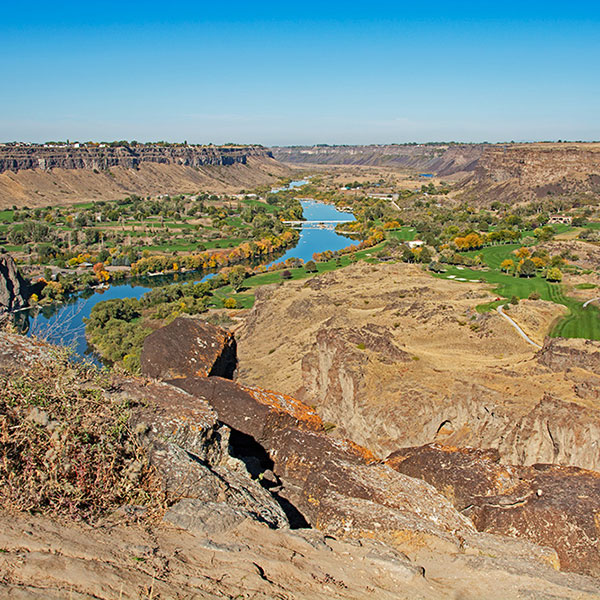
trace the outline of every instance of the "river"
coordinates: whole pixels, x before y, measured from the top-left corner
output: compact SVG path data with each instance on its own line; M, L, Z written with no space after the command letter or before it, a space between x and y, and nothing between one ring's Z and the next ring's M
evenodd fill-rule
M79 295L59 307L45 307L32 320L28 333L46 338L51 342L72 346L77 355L87 358L97 365L101 364L99 358L90 350L85 337L85 328L83 319L89 317L93 306L101 301L118 298L139 298L159 283L163 285L173 281L173 276L166 276L161 278L133 280L120 284L112 285L107 289ZM267 265L294 257L299 258L306 262L312 258L313 253L328 250L336 251L349 245L352 241L348 237L338 234L334 230L303 227L300 232L300 237L296 246L290 249L282 256ZM350 221L354 219L352 214L339 211L333 206L312 200L301 200L304 218L308 221ZM307 182L303 180L289 183L289 188L297 188ZM213 275L206 275L202 277L185 279L189 281L201 281Z

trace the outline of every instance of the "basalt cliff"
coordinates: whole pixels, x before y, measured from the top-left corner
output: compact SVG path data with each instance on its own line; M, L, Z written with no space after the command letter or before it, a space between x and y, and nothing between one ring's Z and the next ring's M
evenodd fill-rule
M280 176L288 173L287 169L277 162L269 150L256 146L177 146L145 145L112 147L88 146L55 146L1 145L0 150L0 204L5 206L20 205L46 205L56 201L64 202L97 199L107 200L120 198L128 194L159 194L194 193L199 190L238 193L241 189L274 182Z
M391 167L436 174L442 177L459 174L464 175L473 171L484 149L484 145L456 144L395 145L338 146L297 146L272 148L273 156L282 162L297 165L349 165Z
M465 197L476 199L514 201L540 200L565 197L583 197L600 193L600 143L555 143L538 144L495 145L486 147L478 161L473 174L465 184Z
M478 467L479 488L462 490L456 482L453 493L436 491L441 479L419 471L419 450L408 448L385 461L344 436L333 435L314 409L289 395L229 379L238 364L234 341L230 333L195 319L181 318L147 337L142 356L142 371L152 378L112 376L93 385L88 377L73 378L74 368L58 362L52 347L7 333L0 334L0 377L13 400L2 408L2 449L9 464L20 464L14 444L26 449L26 431L44 451L31 457L23 471L15 472L1 493L7 501L0 515L0 593L7 597L30 598L159 598L360 599L369 597L410 600L542 598L597 599L598 574L593 566L597 551L588 544L555 549L546 529L535 539L544 524L523 516L532 534L521 536L493 524L492 493L526 494L528 485L552 497L552 472L520 483L510 472L504 489L485 479L496 465ZM82 500L77 491L88 465L73 463L63 454L73 447L92 456L122 444L116 485L131 496L149 475L163 493L163 506L148 517L148 507L127 503L92 523L69 520L68 515ZM78 387L83 402L94 402L97 410L80 414L89 434L75 438L71 432L81 424L61 408L70 391ZM10 501L21 496L62 499L50 493L54 484L74 503L44 504L35 512L9 510ZM580 512L571 513L562 505L560 515L588 534L592 533L583 511L597 511L595 496L578 504ZM120 428L95 437L109 405L118 407ZM40 381L50 380L53 401L39 405ZM578 470L579 484L589 491L590 472ZM463 515L464 501L482 507ZM477 493L490 502L470 500ZM91 495L104 483L99 476ZM20 480L34 486L19 490ZM557 515L549 508L541 516Z
M3 314L17 310L25 306L29 287L28 283L22 276L18 270L14 259L8 254L0 254L0 319Z

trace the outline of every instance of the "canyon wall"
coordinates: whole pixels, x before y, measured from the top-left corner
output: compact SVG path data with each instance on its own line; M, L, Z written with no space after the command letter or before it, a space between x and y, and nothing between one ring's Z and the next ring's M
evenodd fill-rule
M467 198L485 200L520 201L540 200L556 197L572 198L600 194L600 143L556 143L501 145L486 146L471 177L464 184L464 192Z
M456 145L440 144L438 145L378 145L356 146L297 146L272 148L273 156L284 163L299 164L380 166L422 171L435 174L442 177L460 173L471 173L475 168L485 146L478 144L462 144Z
M83 147L67 146L7 146L0 146L0 173L10 170L15 172L30 169L38 169L47 170L56 168L69 169L105 170L111 167L121 166L130 169L136 169L143 163L172 164L191 167L222 166L237 164L247 164L249 157L272 158L272 154L269 150L256 146L239 147L235 146L202 146L198 147L184 146L152 146L114 147L87 146Z
M215 193L235 193L261 185L270 185L289 173L289 169L275 160L269 150L258 146L213 146L191 147L186 146L84 147L51 147L16 145L0 145L0 207L21 206L43 206L61 203L118 199L130 194L144 195L194 193L200 190Z
M273 156L284 163L310 165L348 165L389 167L416 172L424 172L460 181L458 191L466 200L487 203L497 200L506 201L524 201L554 197L572 198L582 195L600 193L600 143L568 143L564 143L395 145L343 146L301 146L272 148Z

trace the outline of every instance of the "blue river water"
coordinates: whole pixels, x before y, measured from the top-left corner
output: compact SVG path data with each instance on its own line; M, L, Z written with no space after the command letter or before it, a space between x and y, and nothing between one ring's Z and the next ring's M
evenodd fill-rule
M101 301L118 298L138 298L158 284L165 285L173 281L173 275L159 278L147 278L143 280L133 280L122 284L112 285L107 289L90 292L83 294L60 306L57 310L53 307L43 308L31 321L29 334L42 336L52 342L72 346L76 354L100 365L99 358L90 350L85 337L85 327L83 319L89 317L93 306ZM333 230L303 227L300 233L300 238L296 246L288 250L285 254L269 264L280 262L292 257L299 258L306 262L312 258L313 253L328 250L336 251L353 243L348 237L337 234ZM352 221L354 215L339 211L332 206L311 200L302 200L304 218L308 221ZM186 281L201 281L215 275L211 274ZM290 183L290 187L299 187L306 181Z

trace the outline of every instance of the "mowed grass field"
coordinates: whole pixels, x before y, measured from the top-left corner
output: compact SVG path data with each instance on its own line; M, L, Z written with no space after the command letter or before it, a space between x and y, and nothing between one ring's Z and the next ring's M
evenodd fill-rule
M402 227L395 230L389 230L386 235L390 238L395 238L402 242L406 241L410 241L414 240L416 236L416 232L414 228L408 227Z
M557 324L549 334L552 337L568 337L600 340L600 311L597 305L591 304L584 308L581 302L564 294L565 286L559 283L551 283L539 276L528 278L517 277L502 272L499 267L502 261L508 258L514 258L513 251L519 248L522 244L508 244L488 247L481 250L464 253L471 256L482 254L489 270L476 270L448 265L444 265L447 273L435 275L447 279L474 281L481 281L494 285L494 290L499 296L509 299L515 296L521 299L528 298L532 292L538 292L543 300L551 301L566 306L570 313ZM497 301L477 307L482 311L494 309L503 302ZM590 291L590 298L600 294Z

